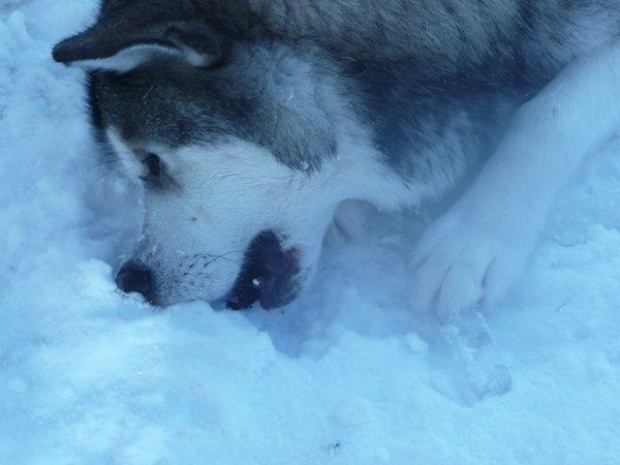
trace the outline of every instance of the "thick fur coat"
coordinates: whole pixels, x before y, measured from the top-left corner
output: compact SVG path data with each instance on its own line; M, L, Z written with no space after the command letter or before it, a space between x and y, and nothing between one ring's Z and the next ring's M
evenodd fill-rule
M412 261L412 306L435 310L445 320L475 306L491 304L509 288L529 256L553 199L584 159L620 127L620 45L620 2L605 0L412 1L212 0L106 0L95 25L54 48L54 59L90 69L90 104L95 131L123 172L145 187L144 236L133 257L119 273L118 284L126 291L139 291L154 303L167 304L183 300L228 298L230 306L240 308L259 300L266 309L283 305L294 299L315 273L323 237L341 203L351 200L367 201L383 209L407 208L448 193L482 159L489 159L465 195L425 234ZM598 130L583 132L580 128L595 121Z

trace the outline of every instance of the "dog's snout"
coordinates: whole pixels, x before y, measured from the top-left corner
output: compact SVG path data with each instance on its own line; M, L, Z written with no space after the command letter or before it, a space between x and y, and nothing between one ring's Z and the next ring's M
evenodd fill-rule
M119 271L116 277L116 284L124 293L140 293L149 303L153 303L154 299L154 284L152 272L146 267L130 263L123 266Z

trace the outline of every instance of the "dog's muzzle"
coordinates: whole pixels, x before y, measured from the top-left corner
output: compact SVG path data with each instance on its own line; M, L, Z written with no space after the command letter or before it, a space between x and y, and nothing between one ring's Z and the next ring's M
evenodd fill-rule
M252 242L246 253L243 267L231 292L228 299L228 307L235 310L247 309L258 300L262 307L268 310L284 306L294 300L301 288L299 250L295 247L284 250L276 234L271 231L260 233Z
M294 300L301 288L302 280L300 270L299 250L295 247L284 250L278 237L271 230L260 234L252 241L245 254L244 263L232 289L227 298L227 304L230 309L237 310L247 309L258 300L264 309L272 309L284 306ZM155 274L147 267L137 262L131 261L121 267L116 276L116 283L119 289L126 293L137 293L143 296L146 301L157 306L158 297L166 297L158 294L155 279Z

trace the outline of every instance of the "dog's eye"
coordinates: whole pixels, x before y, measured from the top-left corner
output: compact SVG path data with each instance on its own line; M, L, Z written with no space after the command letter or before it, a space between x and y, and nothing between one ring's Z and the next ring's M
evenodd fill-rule
M145 163L149 173L149 177L153 179L157 179L161 178L162 170L161 162L160 157L152 153L149 153L145 159Z
M146 172L140 178L144 183L147 188L162 188L170 186L177 186L173 179L169 176L165 162L156 154L151 152L145 152L138 152Z

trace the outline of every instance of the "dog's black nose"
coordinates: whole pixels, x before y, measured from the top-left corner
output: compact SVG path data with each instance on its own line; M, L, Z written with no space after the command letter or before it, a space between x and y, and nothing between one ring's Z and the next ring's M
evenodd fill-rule
M153 303L154 299L154 284L151 271L146 267L130 263L123 266L119 271L116 278L116 284L124 293L140 293L149 303Z

